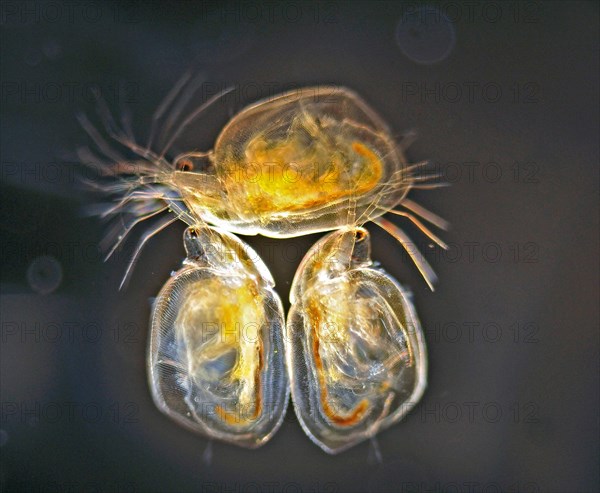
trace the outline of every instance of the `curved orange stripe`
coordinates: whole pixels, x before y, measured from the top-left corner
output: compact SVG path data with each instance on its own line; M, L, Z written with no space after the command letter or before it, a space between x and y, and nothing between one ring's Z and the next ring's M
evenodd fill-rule
M312 299L307 308L308 315L312 322L311 327L313 342L313 354L318 375L323 411L331 421L341 426L352 426L360 421L369 407L369 403L366 399L362 399L347 415L339 414L329 403L327 387L323 370L323 364L320 356L319 349L320 342L317 333L316 327L320 319L320 315L318 309Z

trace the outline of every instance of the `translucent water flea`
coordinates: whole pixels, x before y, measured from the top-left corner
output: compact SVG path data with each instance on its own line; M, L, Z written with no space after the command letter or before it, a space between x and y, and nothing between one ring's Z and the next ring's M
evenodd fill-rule
M401 419L420 398L426 387L427 359L422 330L407 290L371 261L369 232L362 226L371 221L389 232L407 251L432 290L437 277L402 229L381 216L389 213L405 217L442 248L446 246L423 222L445 229L448 223L406 197L411 189L441 186L423 171L425 163L408 164L403 153L412 138L396 142L386 124L358 95L347 89L331 86L301 88L255 103L234 116L221 131L212 150L185 152L170 160L166 155L182 132L213 103L226 96L227 89L183 117L180 113L196 87L185 75L155 112L147 145L137 144L126 119L118 125L102 102L98 108L108 135L137 158L128 158L109 145L87 118L81 117L82 124L94 140L98 153L86 148L78 150L81 160L88 163L101 163L104 178L93 185L114 199L94 212L105 218L119 217L103 242L109 256L120 246L133 227L145 221L155 222L143 233L123 280L124 285L141 250L151 237L179 219L188 224L184 237L187 257L160 292L153 307L148 361L150 386L157 407L178 422L205 435L251 448L265 444L281 424L290 394L300 423L309 437L326 452L336 453L371 437ZM291 310L286 319L269 270L257 254L234 234L289 238L322 231L331 231L308 252L298 269L290 293Z

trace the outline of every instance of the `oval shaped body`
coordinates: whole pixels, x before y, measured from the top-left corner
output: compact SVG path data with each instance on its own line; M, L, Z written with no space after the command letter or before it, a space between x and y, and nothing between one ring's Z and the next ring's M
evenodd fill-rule
M247 447L257 447L266 442L281 424L287 405L289 390L284 358L283 335L284 317L281 301L273 290L273 281L265 266L253 250L231 234L210 228L187 228L185 240L188 256L183 266L165 285L158 296L153 310L148 364L150 384L155 402L161 410L179 422L209 436Z
M289 237L333 229L354 224L357 217L363 216L367 220L383 214L404 198L410 184L406 172L406 162L383 121L355 93L343 88L322 86L295 90L252 105L233 118L218 137L212 157L212 166L199 172L174 171L173 182L193 216L231 231L244 234L260 234L273 237ZM192 153L180 156L179 161L191 164L196 156Z
M290 298L292 305L287 320L287 361L291 382L292 397L297 415L305 431L313 441L329 453L337 453L370 437L401 419L419 400L426 388L426 349L420 325L411 302L402 287L384 271L372 267L368 232L360 227L331 233L313 246L302 262L293 283Z

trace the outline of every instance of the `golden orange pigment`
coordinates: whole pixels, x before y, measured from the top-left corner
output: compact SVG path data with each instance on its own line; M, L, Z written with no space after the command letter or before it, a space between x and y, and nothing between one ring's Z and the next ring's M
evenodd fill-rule
M209 379L201 372L204 360L214 358L221 354L231 351L236 354L234 367L218 377L238 384L240 388L237 411L231 412L220 405L215 406L216 413L229 424L235 424L257 418L261 411L261 396L262 344L259 334L259 327L265 322L261 299L256 297L256 290L251 280L234 287L226 285L218 277L191 285L186 301L181 307L175 325L176 330L186 348L189 374L200 381ZM250 416L248 412L250 408L255 409ZM208 325L205 320L212 320Z
M308 252L296 274L290 296L292 304L287 322L287 331L290 347L287 357L291 380L292 397L298 418L311 438L325 450L333 454L369 437L380 429L398 421L422 395L425 385L426 352L419 323L404 290L385 272L372 266L369 233L362 228L350 228L331 233L321 240Z
M282 424L290 394L301 426L311 440L328 453L336 453L367 439L400 420L420 398L426 388L427 358L423 335L409 295L397 281L370 260L370 235L363 225L372 221L390 234L404 247L432 290L437 276L405 233L382 215L391 213L410 221L442 248L446 245L426 227L422 220L444 229L446 222L406 197L411 188L434 188L430 175L420 176L424 163L408 164L404 155L407 140L397 143L385 122L355 93L342 87L318 86L286 92L248 106L229 121L220 132L211 151L187 151L172 159L166 157L184 129L211 104L228 94L226 90L176 122L193 94L194 83L184 76L154 115L147 147L133 143L131 133L114 128L117 124L108 117L106 126L109 135L140 158L135 162L118 157L85 118L82 123L106 158L117 162L107 165L105 176L116 178L111 185L97 187L116 196L116 203L100 213L104 218L119 214L119 222L105 240L113 253L134 226L146 220L154 226L143 235L123 279L124 284L145 242L179 219L189 226L183 235L187 258L162 288L153 306L148 364L150 387L157 407L179 423L206 436L250 448L264 445ZM287 320L271 274L259 256L233 233L289 238L325 231L331 232L310 249L298 267L290 292L290 308ZM156 152L151 147L154 136L165 144ZM93 151L83 149L81 159L95 158Z
M378 218L403 200L410 186L410 173L400 149L390 136L387 126L351 91L328 87L318 87L287 93L243 110L223 129L211 153L185 153L177 158L174 171L165 178L179 193L184 204L191 223L200 220L242 234L260 234L272 237L292 237L349 225L349 213L366 221Z
M382 163L375 153L366 146L355 141L345 150L324 145L316 146L308 152L296 140L276 142L269 144L263 139L254 139L245 151L245 162L224 163L223 168L228 171L222 175L224 186L236 207L243 210L244 214L268 217L277 214L299 211L309 211L348 197L366 193L372 190L382 177Z

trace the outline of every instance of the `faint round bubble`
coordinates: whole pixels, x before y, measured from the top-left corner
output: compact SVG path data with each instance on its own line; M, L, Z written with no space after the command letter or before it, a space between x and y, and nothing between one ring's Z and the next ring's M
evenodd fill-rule
M42 54L39 50L35 49L31 49L27 50L24 55L24 60L27 65L32 66L36 66L41 62L42 58Z
M50 60L54 60L60 57L62 53L62 48L60 44L54 39L50 39L45 42L42 49L45 56Z
M57 289L60 285L63 277L62 268L59 262L52 256L48 255L44 255L33 260L29 266L27 272L27 279L30 286L35 292L46 295L51 293Z
M431 64L439 62L447 58L455 46L456 38L455 29L452 23L445 14L435 7L426 5L406 12L400 20L396 29L396 41L403 54L415 62L423 64Z

